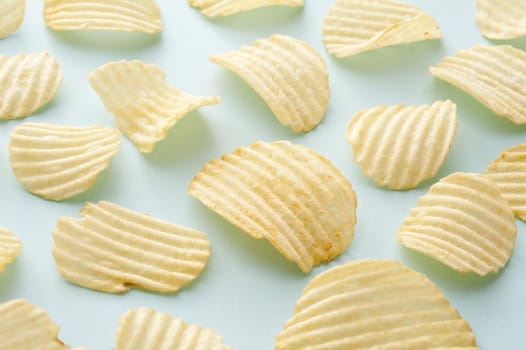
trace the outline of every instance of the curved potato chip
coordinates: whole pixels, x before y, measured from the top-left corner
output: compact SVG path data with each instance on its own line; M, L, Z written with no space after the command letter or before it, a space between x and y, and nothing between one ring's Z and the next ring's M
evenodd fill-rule
M11 57L0 54L0 119L13 119L28 116L49 102L55 95L62 81L62 72L58 63L54 58L44 51L38 54L20 54Z
M25 0L0 0L0 39L1 39L17 31L21 25L23 21L25 12Z
M356 196L349 181L329 161L305 146L293 144L287 141L268 143L260 141L238 149L206 164L190 184L189 193L211 209L256 239L265 238L282 254L288 259L297 263L302 271L307 272L320 263L330 261L343 252L353 239L356 220Z
M63 30L103 30L129 32L142 32L150 34L158 33L162 31L162 24L160 10L155 0L44 0L44 18L47 25L54 30L58 31Z
M0 229L0 272L4 272L6 265L14 261L16 257L20 254L22 250L22 246L19 238L16 237L11 231L1 228Z
M486 175L496 183L503 197L507 200L515 215L521 220L526 221L526 144L519 144L503 151L498 158L492 161L488 167Z
M483 277L491 272L495 273L505 266L511 255L515 244L517 230L513 213L506 200L502 197L496 184L484 175L465 173L455 173L444 178L430 188L428 193L419 199L417 207L412 209L400 228L397 235L400 242L407 247L416 250L437 260L459 272L473 272Z
M175 292L198 276L206 264L210 255L209 242L204 233L154 218L146 214L134 211L104 201L97 204L87 203L81 213L82 219L60 217L53 233L54 244L53 255L58 269L61 275L68 280L83 287L111 293L124 293L134 286L148 290L162 292Z
M200 107L219 103L219 96L207 97L193 96L167 84L165 74L159 67L139 61L121 61L108 63L99 67L90 74L90 83L102 100L106 108L115 115L117 126L137 147L139 151L147 153L152 152L157 142L164 139L171 128L188 113Z
M486 38L494 40L504 40L517 38L526 35L526 2L523 0L477 0L477 8L476 21L480 28L481 32Z
M9 145L11 167L16 177L28 191L47 199L58 201L84 192L91 188L100 173L109 166L110 159L117 153L120 143L120 133L115 129L99 126L93 126L81 127L27 122L19 125L12 132Z
M51 319L44 309L37 307L22 299L18 299L3 303L0 303L0 343L2 349L31 350L39 349L52 350L67 350L74 349L64 344L57 338L60 328ZM75 350L87 350L84 348L75 348Z
M166 313L158 312L152 309L144 308L130 309L126 314L120 317L119 322L119 328L117 334L117 344L115 350L172 350L176 349L193 350L230 350L231 347L223 343L221 336L212 330L198 325L193 325L187 324L184 320L173 318Z
M298 39L282 35L274 35L269 38L256 40L251 46L242 46L240 50L222 54L217 54L210 57L211 61L221 65L237 74L260 95L273 112L281 124L291 127L294 132L309 131L321 122L327 108L330 95L326 63L317 51L306 43Z
M426 40L441 38L442 34L436 22L431 16L412 5L392 0L371 0L367 1L357 0L336 0L324 19L323 26L323 40L328 52L337 57L348 57L363 52L383 47L404 44Z
M509 45L491 46L478 45L473 48L459 51L455 56L447 57L438 64L429 68L433 75L454 85L471 95L496 114L507 118L517 124L526 124L526 53Z
M475 337L469 325L450 304L438 287L424 275L408 268L399 262L375 260L360 260L332 268L314 278L304 290L294 309L294 316L286 322L284 329L276 338L275 350L296 349L322 349L326 350L347 349L376 350L413 349L469 350L477 350Z
M391 189L410 189L415 187L423 181L434 176L442 164L449 150L456 132L457 121L456 112L456 105L450 101L438 101L431 105L412 106L406 107L402 105L388 106L384 105L361 111L351 118L347 126L347 140L352 144L354 161L361 165L364 175L370 177L380 186L386 186Z
M277 5L293 7L301 7L305 4L303 0L187 0L192 7L200 8L202 14L208 17L227 16L247 11L264 7Z

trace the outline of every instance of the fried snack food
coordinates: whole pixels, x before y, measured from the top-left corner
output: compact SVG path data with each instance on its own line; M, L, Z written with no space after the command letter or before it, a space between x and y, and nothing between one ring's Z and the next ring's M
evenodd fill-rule
M0 39L8 36L17 31L21 25L23 21L25 12L25 0L0 0Z
M526 2L523 0L476 0L477 7L476 20L481 32L486 38L494 40L506 40L518 38L526 35Z
M20 239L14 235L12 231L0 227L0 272L4 271L7 264L12 263L15 259L22 251L22 247Z
M278 6L301 7L305 4L303 0L187 0L192 7L200 8L202 14L208 17L228 16L239 13L269 6Z

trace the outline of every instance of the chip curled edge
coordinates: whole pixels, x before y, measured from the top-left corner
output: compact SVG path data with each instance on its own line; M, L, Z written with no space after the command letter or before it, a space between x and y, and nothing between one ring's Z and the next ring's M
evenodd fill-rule
M0 55L0 119L13 119L27 116L33 113L51 101L56 94L62 81L62 71L56 59L45 51L37 54L20 54L13 56Z
M20 239L13 234L14 233L4 228L0 228L0 272L4 271L7 264L12 263L15 259L22 251L22 247Z
M509 45L499 45L495 46L483 45L477 45L471 48L459 51L453 56L444 58L441 62L429 68L430 72L435 76L463 90L474 97L497 115L505 117L516 124L526 124L526 53Z
M523 0L477 0L477 7L476 20L482 34L487 38L493 40L506 40L518 38L526 35L526 2Z
M343 252L353 239L356 220L356 196L350 183L331 162L307 147L293 144L287 141L278 141L270 143L259 141L245 147L239 147L233 152L208 162L195 177L189 187L189 193L209 208L251 236L257 239L265 238L284 256L289 260L297 263L302 271L307 272L322 262L329 262Z
M149 34L154 34L162 31L162 23L160 10L155 0L44 0L44 17L46 25L55 31L70 30L74 31L85 30L100 30L130 32L141 32Z
M37 307L22 299L18 299L3 303L0 303L0 343L3 349L30 350L38 349L53 350L87 350L83 347L72 348L64 344L57 338L60 328L52 320L44 309Z
M372 178L377 185L397 190L414 188L423 181L434 176L442 164L450 148L456 133L457 123L456 106L452 101L436 101L433 105L408 106L399 105L389 106L383 105L360 111L349 120L346 132L347 139L352 146L353 156L354 161L361 165L364 175Z
M89 77L90 83L101 99L108 111L115 115L117 127L136 145L140 152L149 153L153 151L156 143L166 137L168 132L179 120L192 111L198 108L219 103L219 96L197 96L191 95L168 84L164 73L159 67L136 60L134 61L126 61L110 62L99 67L92 72Z
M272 111L281 124L291 127L293 131L298 132L311 130L321 122L325 114L328 104L330 95L327 65L319 53L308 44L298 39L282 35L274 35L266 39L258 39L250 46L242 46L240 50L226 53L212 55L209 60L223 66L238 75L259 94Z
M496 273L505 266L513 251L517 234L517 228L513 212L506 200L502 197L498 187L491 179L483 175L471 173L455 173L444 178L429 188L429 192L420 198L416 207L410 210L409 216L405 218L397 234L398 240L405 246L429 256L457 271L465 273L472 272L482 276L492 273Z
M8 36L17 31L21 25L23 21L25 12L25 0L0 0L0 39Z
M442 33L433 17L414 6L406 3L393 0L371 0L367 1L357 0L336 0L325 17L323 23L323 40L328 52L337 57L347 57L363 52L383 47L411 43L425 40L442 38Z
M192 7L200 8L202 14L209 17L227 16L268 6L277 6L302 7L304 4L304 0L187 0Z
M119 151L120 139L120 134L116 129L100 126L87 126L83 127L40 123L26 122L16 126L11 135L9 145L9 159L11 167L18 181L20 181L27 191L53 201L62 200L84 192L91 188L101 172L108 167L111 159Z
M115 350L172 350L176 349L195 350L231 350L231 347L223 343L221 336L211 329L205 328L198 325L188 324L183 320L171 317L169 314L160 312L147 308L137 308L127 311L124 315L119 318L119 327L117 333L117 340Z
M399 262L378 260L358 260L334 267L314 278L304 290L294 309L294 315L285 323L284 330L277 335L275 343L275 350L312 349L336 350L341 349L380 350L409 349L477 350L476 340L469 324L448 301L439 288L424 275L408 268Z
M78 219L67 217L60 217L53 232L54 245L52 252L59 272L67 280L83 287L110 293L125 293L132 287L138 287L147 290L161 292L175 292L196 278L204 268L210 255L210 243L204 233L152 217L146 214L131 210L103 200L97 204L86 203L81 213L82 218Z

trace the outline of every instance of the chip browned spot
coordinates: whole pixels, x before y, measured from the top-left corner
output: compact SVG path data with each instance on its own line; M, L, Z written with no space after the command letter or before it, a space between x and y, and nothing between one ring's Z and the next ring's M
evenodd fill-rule
M477 9L476 20L483 35L489 39L498 40L504 40L517 38L526 35L526 2L523 0L477 0Z
M25 10L25 0L0 0L0 39L4 38L17 31L23 22Z
M188 0L189 4L192 6L200 9L202 14L208 17L227 16L242 12L264 7L277 5L293 7L300 7L304 5L304 0Z
M19 238L14 235L11 231L1 228L0 229L0 272L4 272L6 265L14 261L16 257L20 254L22 250L22 246Z

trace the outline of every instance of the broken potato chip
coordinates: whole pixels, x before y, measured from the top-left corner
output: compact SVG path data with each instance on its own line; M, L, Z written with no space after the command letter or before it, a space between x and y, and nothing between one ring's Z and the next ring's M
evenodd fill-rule
M44 15L45 23L52 29L56 31L69 30L73 31L84 30L102 30L128 32L142 32L150 34L158 33L162 31L162 24L160 10L155 0L44 0Z
M323 41L329 53L337 57L347 57L363 52L383 47L411 43L425 40L441 38L442 34L436 22L431 16L412 5L392 0L374 0L370 1L354 0L336 0L325 17L323 23Z
M314 278L304 290L294 309L294 316L286 322L283 331L278 334L275 343L275 350L296 349L320 349L329 350L346 349L375 350L410 349L477 350L476 339L469 325L450 304L438 287L424 275L408 268L399 262L376 260L359 260L332 268Z
M318 52L306 43L298 39L282 35L274 35L269 38L256 40L251 46L242 46L240 50L211 56L210 60L228 69L237 74L263 98L281 124L291 127L293 131L298 132L311 130L322 121L327 108L330 95L327 65Z
M523 0L477 0L477 7L476 20L483 35L487 38L493 40L506 40L518 38L526 35L526 2Z
M111 62L99 67L90 74L90 82L108 110L115 115L117 126L137 147L142 152L148 153L153 151L156 143L166 137L168 132L179 120L192 111L198 108L219 103L219 97L215 96L205 97L191 95L167 84L165 74L159 67L139 61L120 61L118 62Z
M172 350L176 349L195 350L230 350L231 347L223 343L221 336L212 330L198 325L187 324L184 320L173 318L168 314L155 311L156 310L145 308L139 308L130 310L119 319L119 327L117 333L117 342L115 350Z
M496 114L507 118L515 124L526 124L526 53L509 45L492 46L478 45L472 48L459 51L453 56L447 57L435 66L430 67L430 72L437 77L454 85L471 95Z
M23 21L25 12L25 0L0 0L0 39L8 36L17 31L21 25Z
M351 118L347 126L346 136L352 147L354 161L361 165L364 175L372 178L377 185L397 190L414 188L423 181L434 176L442 164L449 150L455 136L457 123L456 106L452 101L438 101L431 105L412 106L406 107L402 105L388 106L384 105L361 111Z
M198 276L206 264L210 255L209 242L204 233L154 218L146 214L134 211L104 201L97 204L87 203L81 213L82 219L60 217L53 233L54 244L52 253L60 273L65 279L83 287L110 293L125 293L132 287L138 287L147 290L161 292L175 292Z
M411 209L409 216L404 220L397 234L398 240L407 247L420 252L437 260L459 272L473 272L481 276L485 276L489 273L496 273L505 266L511 255L514 247L517 234L517 229L513 212L506 200L502 197L498 187L494 182L484 175L468 173L455 173L444 178L429 188L429 192L420 198L416 208Z
M269 143L260 141L238 149L206 164L193 180L189 188L189 193L198 199L205 205L256 239L265 238L286 258L297 263L302 271L307 272L320 263L330 261L343 252L353 239L356 220L356 196L349 181L329 161L305 146L293 144L287 141L280 141Z
M188 0L190 5L200 9L202 14L208 17L227 16L264 7L282 5L280 6L301 7L304 5L304 0Z
M15 259L22 251L22 246L19 238L16 237L11 231L1 228L0 229L0 272L4 271L7 264L12 263Z

